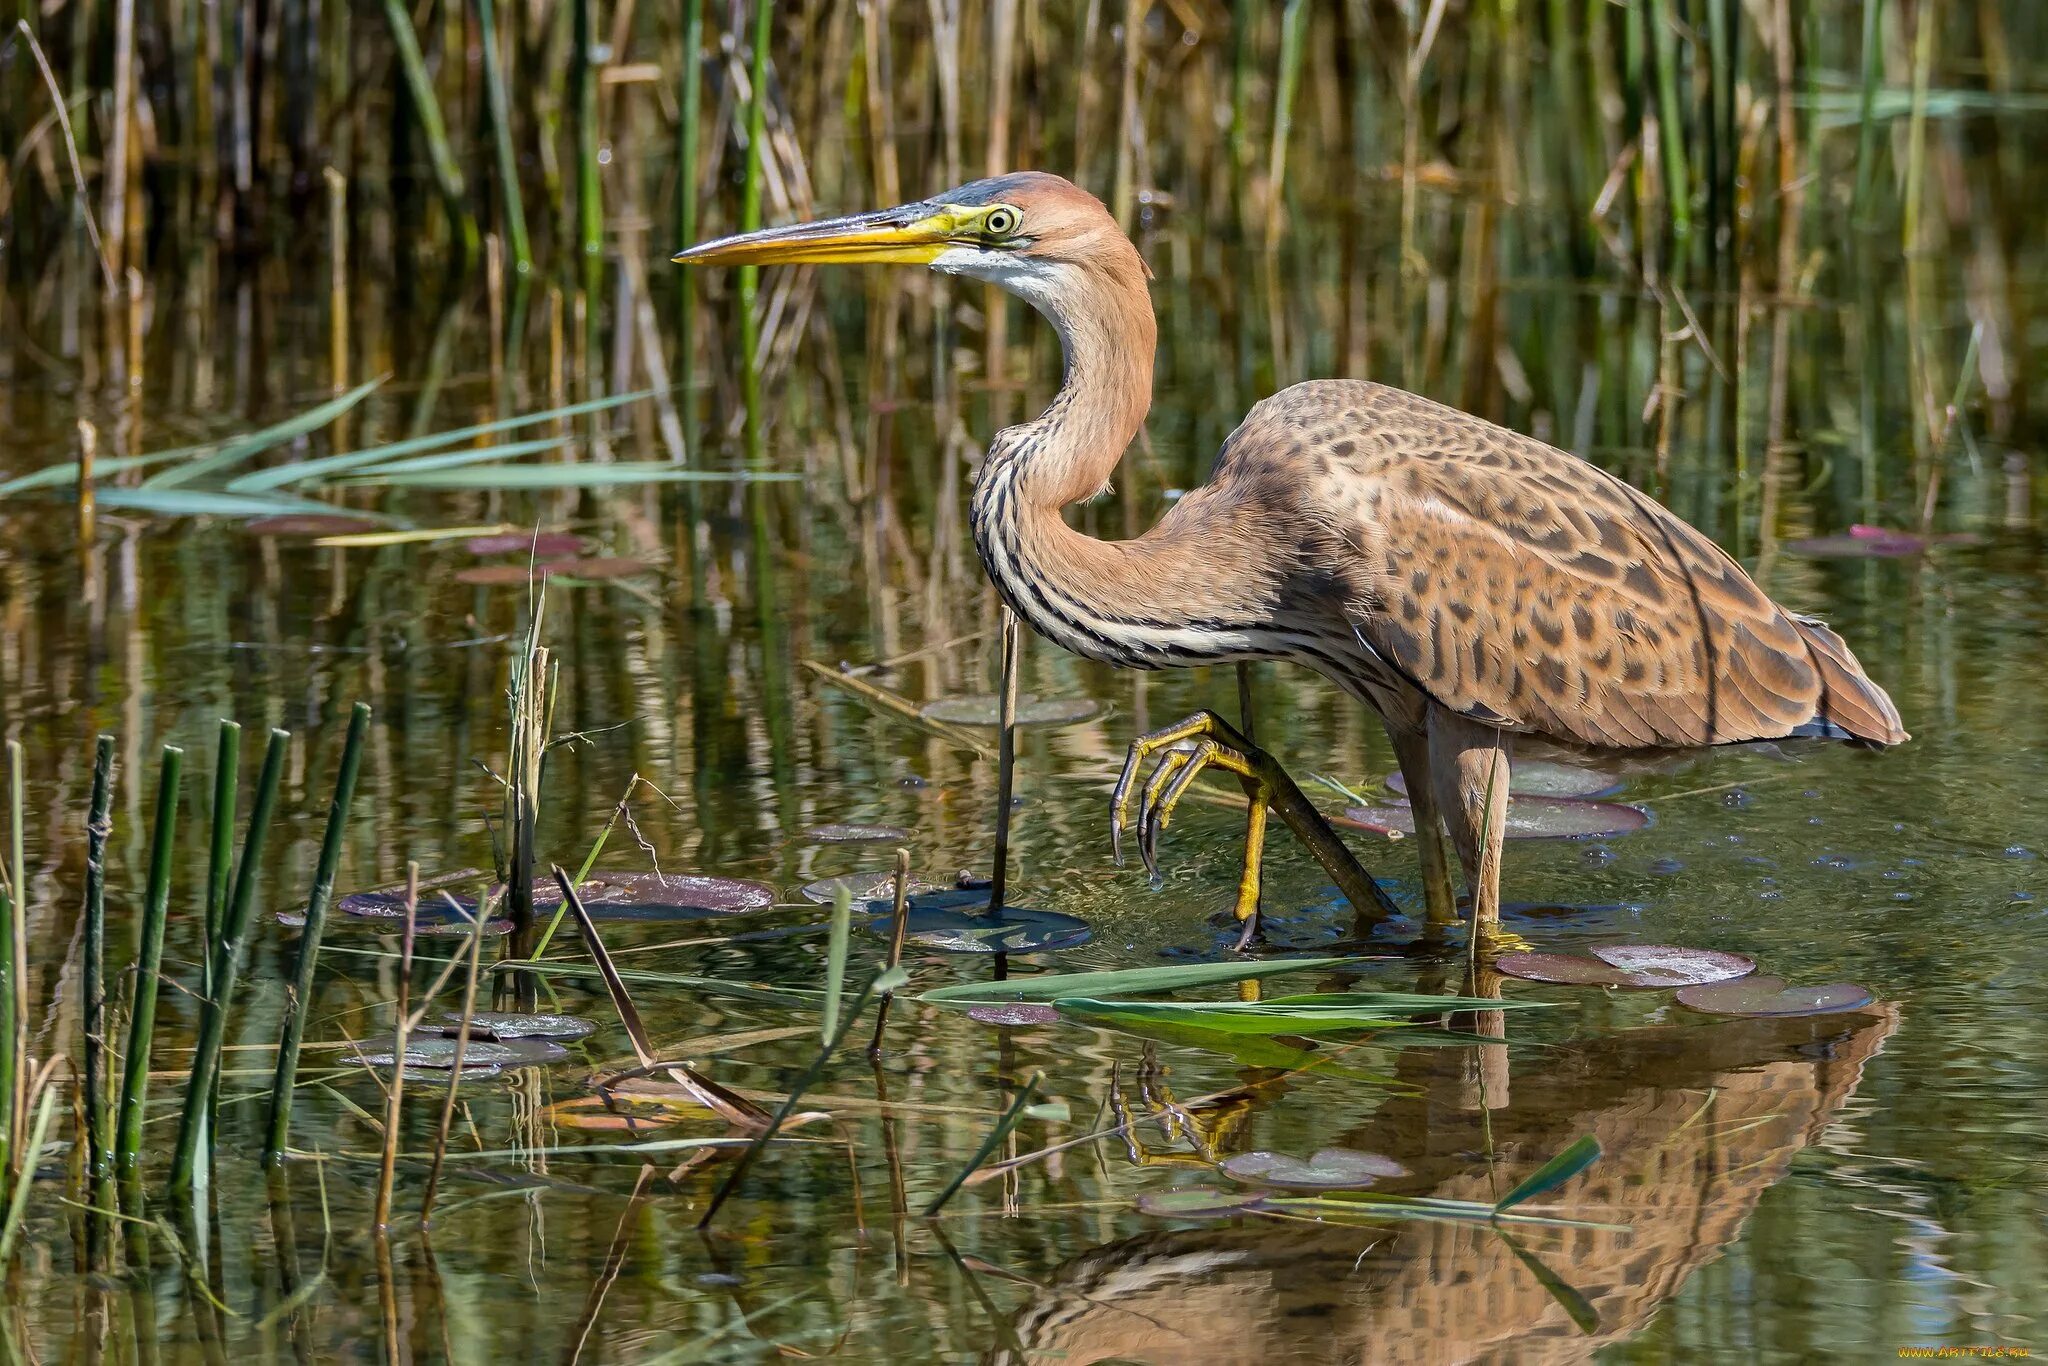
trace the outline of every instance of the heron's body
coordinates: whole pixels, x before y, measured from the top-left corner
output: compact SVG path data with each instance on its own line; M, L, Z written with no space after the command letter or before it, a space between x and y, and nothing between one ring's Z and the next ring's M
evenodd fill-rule
M1284 658L1320 671L1382 716L1409 783L1431 915L1452 914L1443 829L1465 863L1478 920L1495 917L1509 749L1519 736L1574 750L1668 750L1808 734L1890 745L1906 738L1894 706L1833 632L1774 603L1710 540L1643 494L1577 457L1465 413L1379 384L1337 380L1299 384L1259 403L1225 444L1210 482L1179 500L1153 529L1127 542L1103 542L1068 527L1061 510L1104 489L1149 409L1156 331L1142 259L1098 201L1055 176L1024 174L983 181L906 209L712 242L679 260L913 260L996 283L1031 302L1061 333L1065 382L1044 415L996 435L974 491L972 518L978 552L1002 597L1040 635L1089 658L1140 669ZM1284 776L1213 715L1140 739L1118 801L1142 752L1165 754L1147 795L1154 830L1205 763L1230 768L1255 792L1252 847L1263 831L1263 804ZM1318 821L1297 793L1274 807L1299 830ZM1240 914L1256 903L1255 860L1240 896Z

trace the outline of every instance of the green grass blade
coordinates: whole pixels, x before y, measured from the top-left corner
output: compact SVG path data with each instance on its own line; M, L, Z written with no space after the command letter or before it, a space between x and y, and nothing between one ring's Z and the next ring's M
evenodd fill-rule
M1589 1134L1582 1137L1556 1156L1497 1201L1494 1207L1497 1212L1505 1211L1557 1188L1587 1168L1603 1154L1597 1138Z
M136 488L98 489L94 497L98 507L124 509L164 516L205 516L251 518L292 514L334 515L338 512L370 520L388 520L375 513L338 509L333 505L315 500L282 496L256 497L203 489L165 488L145 484Z
M354 484L453 490L471 489L542 490L636 486L659 483L794 482L802 476L780 472L726 472L679 469L665 460L603 464L497 465L389 476L372 475L349 481Z
M142 487L165 489L183 486L233 467L269 449L325 426L353 408L385 381L380 377L285 421L229 441L211 453L151 476Z
M916 997L921 1003L968 1005L1021 1001L1051 1002L1066 997L1085 996L1103 998L1259 979L1290 972L1329 970L1375 960L1355 957L1321 957L1240 963L1197 964L1032 976L996 982L982 981L955 984L927 991Z
M381 476L461 467L496 460L507 460L558 450L568 444L567 438L551 437L504 443L398 459L341 482L356 483L373 481Z
M382 445L253 472L230 481L226 486L232 492L256 492L361 469L404 456L443 449L477 437L614 408L654 397L658 391L649 389L575 403L542 411L410 438Z
M80 466L75 460L47 467L0 483L0 498L16 493L75 486L79 478ZM152 466L191 455L201 446L133 456L94 460L95 476L104 476Z

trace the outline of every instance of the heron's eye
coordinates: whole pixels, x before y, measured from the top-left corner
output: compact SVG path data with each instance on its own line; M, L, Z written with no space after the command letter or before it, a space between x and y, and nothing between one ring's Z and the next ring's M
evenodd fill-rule
M1015 209L1008 206L996 206L988 211L983 220L984 231L991 237L999 239L1007 238L1015 234L1021 222L1021 214Z

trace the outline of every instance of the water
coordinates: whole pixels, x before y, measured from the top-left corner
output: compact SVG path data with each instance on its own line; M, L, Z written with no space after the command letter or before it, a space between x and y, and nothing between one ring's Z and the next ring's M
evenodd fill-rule
M295 735L227 1081L213 1220L203 1239L151 1230L146 1264L113 1279L83 1273L62 1160L47 1161L6 1296L10 1341L47 1359L264 1356L626 1360L774 1358L1216 1361L1863 1358L1910 1346L2029 1346L2048 1322L2048 1070L2037 1038L2048 919L2044 551L2027 476L2039 420L2009 411L1947 460L1941 528L1977 538L1918 557L1816 562L1786 552L1786 535L1916 519L1915 363L1894 289L1839 258L1789 328L1787 430L1765 445L1773 311L1757 300L1745 364L1726 386L1688 350L1684 404L1664 456L1640 414L1662 310L1613 284L1586 289L1541 259L1482 300L1438 273L1363 346L1331 326L1325 234L1311 223L1276 260L1187 214L1148 238L1164 325L1158 406L1112 497L1078 514L1098 534L1125 535L1195 480L1242 409L1276 383L1350 365L1569 441L1666 495L1745 558L1774 596L1833 621L1897 700L1915 740L1896 752L1752 748L1630 778L1623 792L1655 821L1625 838L1513 844L1505 875L1513 928L1549 950L1620 940L1733 949L1793 982L1859 981L1881 1002L1847 1016L1758 1023L1688 1015L1666 996L1507 986L1559 1009L1511 1018L1506 1048L1358 1047L1318 1073L1283 1076L1246 1057L1066 1023L1003 1030L899 999L878 1066L849 1046L806 1102L833 1115L760 1158L709 1234L694 1228L730 1164L607 1150L634 1137L561 1127L548 1109L633 1059L595 981L550 977L542 1004L601 1022L566 1063L468 1085L432 1234L402 1220L385 1250L368 1233L379 1087L329 1046L390 1028L394 937L337 930L322 971L291 1164L267 1175L253 1159L293 933L275 925L309 883L348 705L365 699L378 716L343 868L344 890L489 860L520 591L460 585L461 543L336 550L208 522L104 512L91 564L81 567L67 504L0 504L0 721L28 747L34 1006L70 992L92 736L120 735L109 938L126 961L161 743L187 749L186 830L198 831L217 717ZM794 894L808 880L888 867L890 844L813 844L799 832L827 821L906 826L915 872L938 883L989 866L994 768L803 668L900 659L864 676L915 700L992 689L996 619L959 519L972 441L1044 400L1057 368L1044 328L1012 322L1032 361L1023 395L980 378L970 316L934 336L934 286L923 278L828 274L790 282L818 329L770 379L766 460L806 481L753 498L708 488L695 521L681 492L348 494L431 526L541 522L660 569L627 585L551 590L546 635L563 671L541 818L542 856L575 866L637 773L646 780L600 866L764 879L786 904L745 918L605 926L622 967L811 989L823 978L825 913ZM1109 862L1104 795L1129 736L1205 705L1235 710L1232 673L1119 674L1030 644L1024 690L1103 702L1098 719L1022 739L1014 899L1087 918L1094 942L1039 968L1138 966L1223 955L1243 817L1228 801L1187 805L1164 839L1164 887ZM0 478L67 457L81 413L129 450L149 450L297 412L330 391L324 281L277 259L210 290L163 280L140 390L128 396L60 347L61 304L34 304L10 371ZM1558 1292L1485 1224L1162 1221L1132 1209L1137 1194L1217 1179L1198 1153L1350 1146L1395 1156L1413 1172L1387 1189L1486 1201L1587 1133L1606 1156L1543 1205L1610 1228L1514 1230ZM364 372L396 374L320 452L546 404L545 331L494 371L481 290L415 298L365 278L353 310ZM816 1015L646 982L633 993L660 1055L689 1057L726 1085L779 1096L816 1050ZM1374 720L1304 671L1262 666L1254 677L1260 735L1289 767L1372 792L1393 763ZM1118 1103L1156 1117L962 1192L935 1221L919 1218L1031 1076L1067 1117L1028 1117L1000 1150L1015 1156L1079 1135ZM1276 832L1266 890L1275 944L1316 951L1347 940L1351 918L1314 864ZM165 991L149 1171L168 1149L194 1000ZM1353 979L1370 988L1451 990L1456 966L1395 953L1415 929L1388 926ZM1970 324L1959 262L1931 262L1916 314L1943 355L1959 355ZM193 984L203 839L183 847L166 971ZM412 1090L397 1204L415 1210L440 1093ZM1353 834L1354 848L1411 904L1418 895L1409 848ZM609 434L617 456L661 455L655 412L634 404ZM979 961L911 955L916 990L975 976ZM861 350L896 288L900 347L872 361ZM1374 301L1405 287L1384 252L1358 278ZM2036 261L2008 281L2020 311L2042 302ZM867 980L883 945L857 935L851 979ZM713 461L739 459L711 402ZM35 1051L76 1046L68 1012ZM700 1117L644 1137L722 1134ZM713 383L732 386L722 312ZM820 380L821 340L839 349L837 380ZM1566 1312L1574 1294L1598 1317L1589 1335ZM1699 288L1718 330L1731 300Z

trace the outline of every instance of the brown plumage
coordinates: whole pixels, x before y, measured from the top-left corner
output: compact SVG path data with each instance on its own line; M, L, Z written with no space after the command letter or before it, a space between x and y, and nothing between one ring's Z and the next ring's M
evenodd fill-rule
M1675 749L1807 735L1893 745L1907 738L1895 708L1832 630L1773 603L1723 551L1652 499L1572 454L1431 401L1374 383L1337 380L1298 384L1259 403L1224 445L1210 483L1182 498L1150 531L1128 542L1100 542L1067 526L1060 509L1101 492L1149 409L1156 330L1141 257L1098 200L1056 176L1027 172L980 182L901 209L723 239L680 254L694 263L895 260L990 281L1029 301L1059 330L1067 365L1062 390L1039 419L997 433L977 482L971 517L978 550L1000 594L1039 634L1088 657L1142 669L1278 657L1320 670L1383 716L1409 786L1431 917L1454 915L1443 829L1465 864L1479 922L1496 918L1509 751L1518 737L1581 753ZM1115 831L1140 761L1158 758L1137 821L1147 859L1180 794L1203 767L1224 767L1300 832L1354 901L1386 903L1283 773L1222 720L1207 714L1137 741L1116 799ZM1255 913L1261 812L1255 811L1239 915Z

